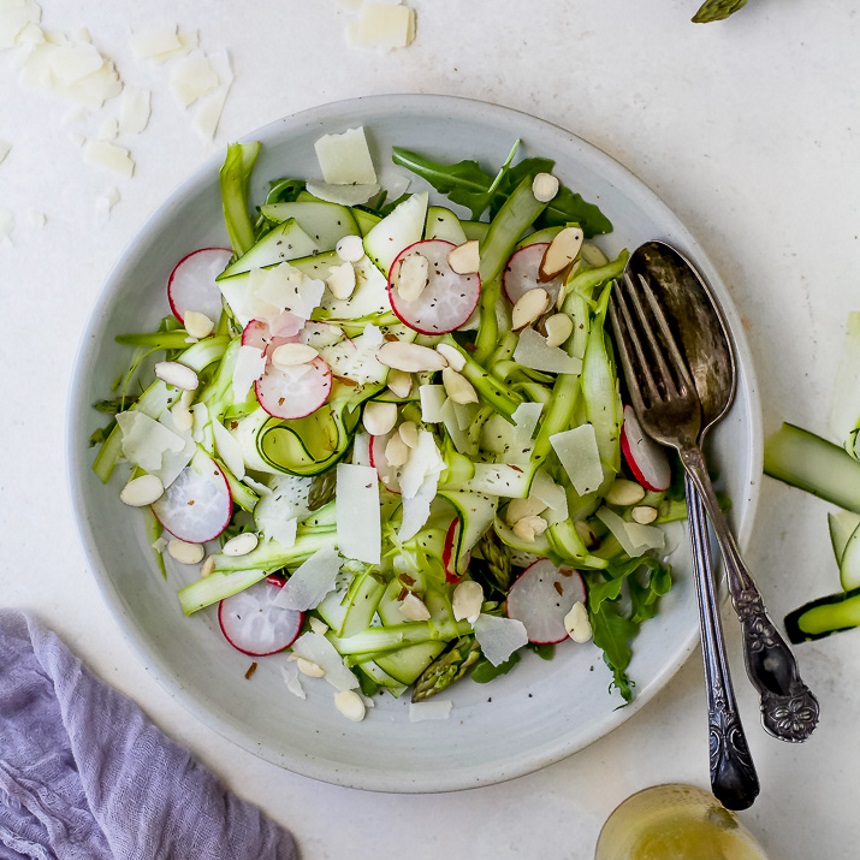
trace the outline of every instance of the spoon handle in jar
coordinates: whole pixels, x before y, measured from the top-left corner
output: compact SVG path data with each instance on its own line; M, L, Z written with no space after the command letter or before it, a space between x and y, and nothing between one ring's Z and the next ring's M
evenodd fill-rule
M819 702L801 679L794 655L768 615L762 596L749 573L733 535L721 511L709 479L701 451L693 449L680 452L682 462L705 508L723 557L732 604L742 626L744 657L748 676L759 693L762 722L768 732L781 740L799 742L806 740L818 724Z
M726 655L720 618L716 584L711 567L707 523L701 500L690 479L687 475L685 481L687 497L692 559L699 607L701 639L708 703L710 770L712 792L726 808L738 810L751 806L759 792L759 782L737 709Z

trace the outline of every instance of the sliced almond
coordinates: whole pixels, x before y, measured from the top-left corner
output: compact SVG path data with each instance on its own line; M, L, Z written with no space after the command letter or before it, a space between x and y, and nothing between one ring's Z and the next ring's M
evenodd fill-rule
M546 310L550 302L549 292L541 288L534 288L524 293L515 304L512 311L512 327L514 331L518 331L534 323Z
M418 444L418 428L415 422L411 421L405 421L400 426L398 431L401 438L407 447L414 450Z
M170 361L156 363L154 370L156 376L166 383L182 390L195 390L199 384L196 372L191 368L178 362Z
M401 298L405 301L414 301L418 299L429 282L429 260L420 253L413 253L403 258L400 263L396 277L396 288Z
M564 313L558 313L547 318L544 324L546 332L546 336L547 346L554 347L560 346L568 340L573 330L573 322L570 316Z
M450 267L455 273L463 275L478 273L480 266L480 253L478 240L470 240L451 250L447 256L447 262Z
M324 668L317 663L302 657L298 657L295 662L299 672L308 677L320 678L325 676L326 673Z
M373 436L385 435L393 429L397 420L398 414L397 404L375 401L370 401L365 405L363 413L363 423L366 430Z
M446 394L455 403L459 404L478 403L478 398L477 394L471 383L462 375L450 367L445 367L442 372L442 379Z
M171 539L167 546L167 550L171 557L181 564L197 564L203 560L205 553L203 546L199 544L190 543L177 539Z
M539 281L546 282L552 280L574 262L582 246L584 235L580 227L566 227L559 232L552 241L545 252L539 267Z
M605 499L608 504L626 507L631 505L635 505L643 499L646 493L643 487L637 483L626 479L616 479L609 488L606 494Z
M399 612L406 620L413 621L425 621L431 619L431 613L422 599L410 591L398 605Z
M204 578L210 575L214 572L215 564L215 557L210 555L205 560L201 566L200 573L201 578Z
M512 528L513 533L518 537L527 542L533 542L535 538L535 532L528 521L531 518L524 517L513 525Z
M335 705L338 711L348 719L354 722L360 722L364 719L366 712L366 707L360 695L353 690L344 690L337 693L335 697Z
M516 525L523 524L523 527L530 529L534 534L536 536L543 534L546 530L548 526L547 520L540 516L536 515L530 515L521 519Z
M635 522L644 525L652 524L657 518L659 513L657 508L647 505L638 505L631 510L631 517Z
M410 373L440 371L447 365L446 360L436 350L417 344L400 341L384 343L377 352L377 360L385 366Z
M364 256L364 249L362 237L352 234L339 239L335 247L338 257L346 262L353 263L359 262Z
M583 643L589 641L592 637L593 632L585 605L581 601L577 601L570 610L564 617L564 624L570 638L577 643Z
M408 397L412 389L413 381L411 374L400 370L391 369L387 378L388 387L397 397L404 398Z
M184 319L185 328L190 336L200 339L207 337L214 330L215 324L208 316L202 313L190 310L185 312Z
M246 555L253 551L257 546L259 541L257 535L252 532L245 532L234 537L225 542L222 551L225 555L233 557L238 557Z
M450 367L457 372L461 372L466 364L466 359L458 349L448 344L441 343L436 346L436 350L444 357Z
M553 200L558 193L560 185L559 181L554 175L545 172L539 173L533 178L532 191L536 199L543 204Z
M471 580L464 580L458 584L454 590L452 598L452 607L455 620L468 620L471 624L478 618L483 604L484 594L480 584Z
M403 440L399 433L393 435L387 443L384 454L389 465L396 468L405 465L408 460L410 449Z
M525 499L513 499L508 506L505 515L505 519L510 526L514 525L525 517L536 516L544 512L548 506L538 498L531 496Z
M164 491L163 483L156 475L145 474L131 480L124 486L120 493L120 499L124 504L134 507L142 507L152 504L160 498Z
M346 300L350 298L355 290L356 286L356 273L352 262L347 261L340 265L329 268L329 275L326 281L326 285L334 297L339 300Z
M300 366L311 362L318 357L319 353L315 348L307 344L299 343L288 343L278 346L272 353L272 363L276 366L282 368Z

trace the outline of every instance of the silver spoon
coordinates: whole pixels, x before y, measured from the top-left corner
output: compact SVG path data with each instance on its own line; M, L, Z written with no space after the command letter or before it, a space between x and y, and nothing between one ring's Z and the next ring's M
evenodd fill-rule
M723 417L732 403L736 386L736 369L731 340L710 289L696 270L679 252L666 243L653 241L639 247L628 264L631 270L647 278L677 323L679 338L701 403L702 419L700 443L707 430ZM719 537L733 606L742 625L744 656L748 676L759 693L762 722L768 732L783 740L797 742L805 740L818 724L819 702L801 679L793 654L767 614L762 597L748 571L730 531L726 529ZM687 476L687 497L690 503L691 540L703 547L710 578L709 546L701 497Z

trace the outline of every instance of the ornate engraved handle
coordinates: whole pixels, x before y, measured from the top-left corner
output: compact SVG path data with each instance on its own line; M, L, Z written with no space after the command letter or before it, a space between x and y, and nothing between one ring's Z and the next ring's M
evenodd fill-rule
M737 710L725 651L715 583L710 564L710 549L704 509L688 475L686 485L692 556L699 607L702 648L708 701L710 770L712 792L726 808L738 810L751 806L759 792L759 783Z
M716 536L727 572L727 580L733 606L742 626L745 664L748 676L759 693L762 722L767 732L782 740L798 743L807 739L817 725L819 716L819 702L801 679L793 653L767 614L762 597L749 573L711 487L700 449L681 451L681 459L697 492L688 493L688 499L701 498Z

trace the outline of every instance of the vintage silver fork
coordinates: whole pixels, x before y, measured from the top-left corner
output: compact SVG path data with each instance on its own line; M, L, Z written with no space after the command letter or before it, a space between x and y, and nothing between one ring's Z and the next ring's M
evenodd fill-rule
M651 316L647 313L637 290L632 287L629 273L625 273L623 282L613 289L609 312L633 407L644 430L655 439L678 450L694 453L681 460L691 478L698 485L689 470L701 467L708 489L710 485L701 452L696 459L701 422L701 408L693 382L659 305L646 284L645 293ZM691 549L699 609L701 638L708 704L710 775L713 794L729 809L744 809L752 804L759 792L759 783L736 704L725 647L714 578L710 568L710 555L705 528L691 529ZM701 515L701 509L693 505L690 516ZM667 350L672 358L667 362Z

